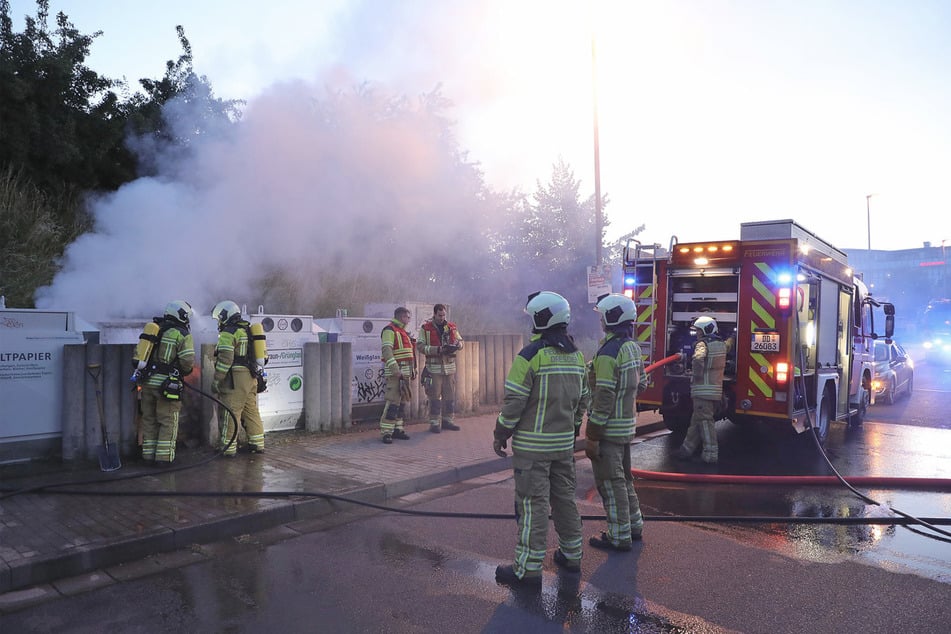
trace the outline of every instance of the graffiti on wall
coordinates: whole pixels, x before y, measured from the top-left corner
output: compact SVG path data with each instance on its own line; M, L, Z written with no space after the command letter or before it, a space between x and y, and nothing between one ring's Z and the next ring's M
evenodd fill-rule
M383 401L386 385L383 367L368 367L360 368L354 375L352 383L354 404L367 404Z

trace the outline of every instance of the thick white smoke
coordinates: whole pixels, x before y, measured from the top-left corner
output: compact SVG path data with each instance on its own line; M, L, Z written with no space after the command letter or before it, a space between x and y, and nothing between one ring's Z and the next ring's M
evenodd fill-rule
M483 211L474 208L474 168L453 161L447 124L415 105L398 109L392 117L380 117L391 98L380 89L330 91L305 82L276 85L249 103L241 122L225 137L198 141L186 162L162 165L159 177L138 179L92 204L96 228L67 247L61 273L36 295L38 308L71 310L90 320L153 315L172 299L186 299L204 314L219 300L228 298L257 307L256 284L264 271L278 270L318 291L322 281L357 272L382 274L423 248L426 252L458 257L460 236L477 234Z

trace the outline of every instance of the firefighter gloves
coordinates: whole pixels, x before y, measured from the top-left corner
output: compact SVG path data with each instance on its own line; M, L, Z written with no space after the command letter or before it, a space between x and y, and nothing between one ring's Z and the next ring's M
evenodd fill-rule
M512 435L512 431L497 423L493 433L494 436L493 449L498 456L503 457L507 456L506 452L503 450L507 448L507 441Z

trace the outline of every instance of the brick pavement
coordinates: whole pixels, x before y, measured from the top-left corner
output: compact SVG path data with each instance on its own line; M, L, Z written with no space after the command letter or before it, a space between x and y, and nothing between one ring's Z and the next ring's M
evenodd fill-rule
M174 470L159 470L128 462L117 472L101 473L97 466L27 477L5 477L3 490L20 489L53 482L106 481L102 483L57 487L62 493L27 492L0 499L0 593L44 584L153 555L324 515L353 505L314 497L289 495L293 492L317 492L379 504L391 499L511 468L510 459L495 456L491 444L495 413L459 418L460 432L429 433L426 422L407 426L411 439L384 446L372 425L358 431L331 436L294 432L269 433L265 455L238 454L233 460L218 457L206 450L180 451ZM257 492L287 492L288 496L276 498L226 497L104 496L94 492L153 494L165 491L187 492L216 491ZM659 416L642 413L638 431L656 426Z

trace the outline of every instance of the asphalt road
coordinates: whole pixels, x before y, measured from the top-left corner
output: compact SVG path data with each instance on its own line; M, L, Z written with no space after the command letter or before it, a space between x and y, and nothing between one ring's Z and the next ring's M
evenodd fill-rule
M816 552L785 550L769 540L784 541L778 531L765 531L760 539L701 526L673 523L648 524L643 543L624 555L586 549L582 576L562 574L548 560L542 592L513 591L494 582L494 567L512 557L515 525L511 520L450 519L358 512L351 516L314 521L310 527L284 528L200 547L215 558L187 566L187 552L180 566L8 615L0 623L9 632L148 632L159 631L206 632L589 632L838 632L943 631L949 621L949 583L872 564L833 545L819 545ZM404 499L417 510L503 513L511 509L512 483L507 473ZM582 514L599 513L600 502L580 500ZM579 461L580 481L591 481L586 462ZM585 522L586 537L601 529L598 521ZM549 553L556 546L552 533Z
M951 616L951 545L897 526L820 524L650 521L645 529L645 541L628 554L605 553L587 547L581 576L562 574L549 560L556 543L552 530L542 592L515 592L494 582L494 566L511 561L515 537L515 520L427 517L362 510L354 511L152 558L125 566L126 580L0 616L0 630L12 632L212 632L722 632L946 632ZM835 424L825 449L843 475L951 476L951 435L944 412L951 408L950 372L920 363L914 395L893 405L875 405L861 430ZM843 486L819 487L687 484L641 481L637 486L645 514L658 517L677 515L733 515L859 517L883 515L890 506L920 517L951 517L951 491L876 488L861 491L884 505L866 503ZM722 469L748 473L817 472L823 460L813 448L777 430L751 431L720 423ZM400 499L408 509L460 513L512 513L513 485L507 472ZM632 447L634 468L669 469L668 453L678 440L662 434ZM600 516L602 511L587 461L578 454L578 499L583 515ZM585 521L585 537L601 532L599 519Z

